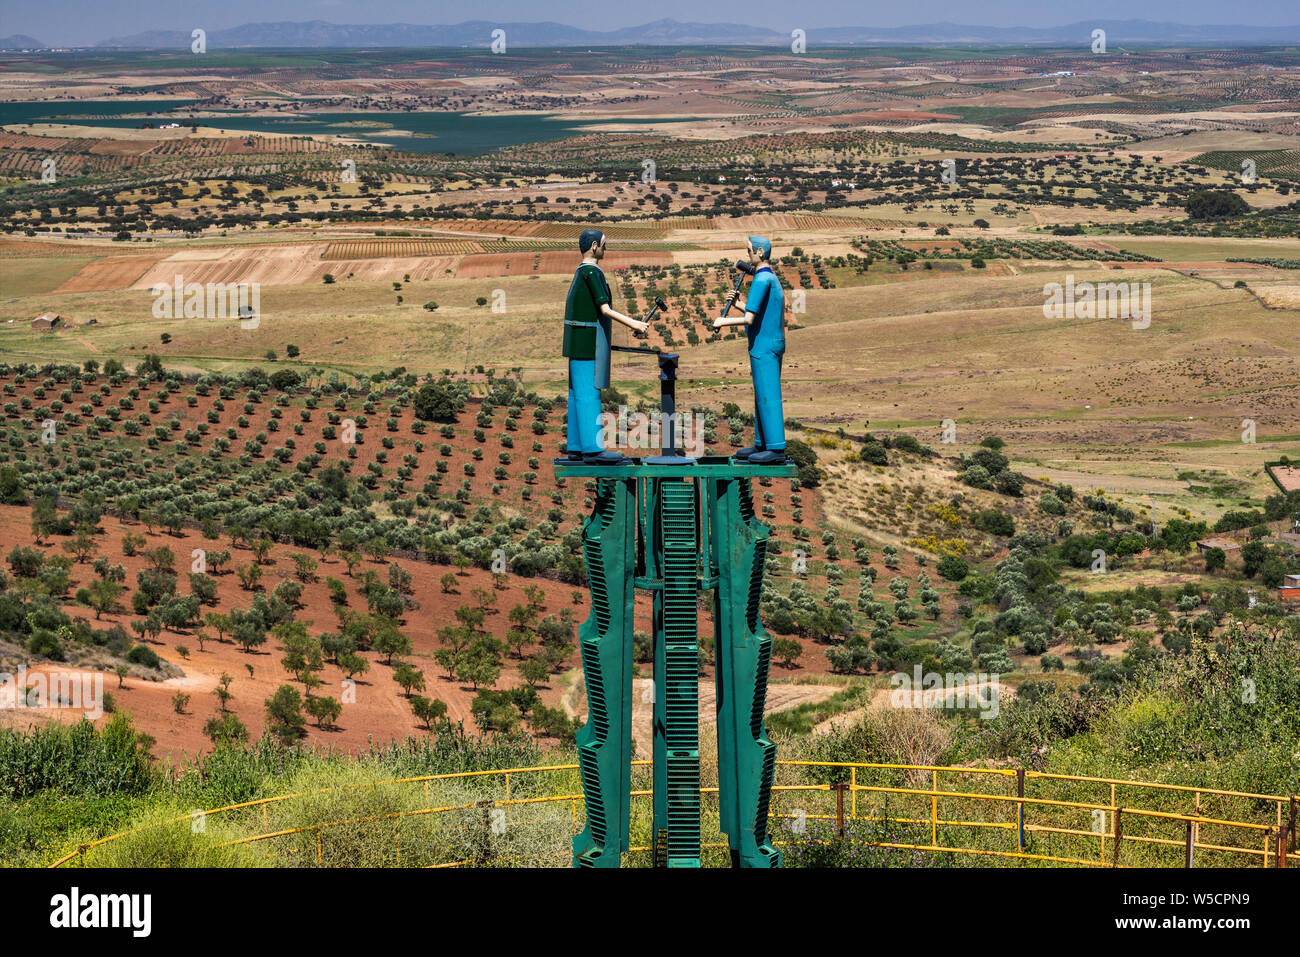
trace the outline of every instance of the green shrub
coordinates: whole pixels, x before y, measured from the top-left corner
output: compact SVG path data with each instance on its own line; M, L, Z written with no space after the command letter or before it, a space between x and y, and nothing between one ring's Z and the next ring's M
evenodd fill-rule
M142 644L134 647L126 656L128 662L152 669L157 669L161 663L159 656L148 646Z
M1058 516L1065 514L1066 508L1064 503L1053 493L1046 493L1040 497L1038 504L1039 510L1047 514Z
M940 576L947 580L958 582L964 580L969 573L969 566L965 559L960 556L951 554L943 556L936 565L936 570Z
M1014 534L1015 530L1014 520L1010 514L998 509L976 510L971 517L971 523L977 529L987 533L1006 537Z

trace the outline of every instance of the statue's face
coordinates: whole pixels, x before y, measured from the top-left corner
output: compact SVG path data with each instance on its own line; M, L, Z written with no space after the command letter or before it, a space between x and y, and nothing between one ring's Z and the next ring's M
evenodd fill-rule
M605 241L603 238L600 242L592 246L592 251L595 259L599 260L602 259L605 253Z

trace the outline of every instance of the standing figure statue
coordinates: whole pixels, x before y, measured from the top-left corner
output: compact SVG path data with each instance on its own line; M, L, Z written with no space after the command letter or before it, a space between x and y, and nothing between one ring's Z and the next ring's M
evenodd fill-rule
M568 411L566 456L569 461L600 465L619 465L628 462L620 453L604 450L600 440L601 390L610 386L611 320L616 320L635 331L644 331L648 324L612 309L610 288L599 263L605 252L605 236L600 230L588 229L580 233L579 244L582 260L575 273L567 297L564 324L563 355L568 358Z
M762 236L749 236L746 245L749 262L755 269L747 296L741 301L739 287L727 297L724 314L712 322L714 330L733 325L746 325L749 359L755 397L755 445L741 449L732 455L734 459L757 465L777 465L786 463L786 444L781 389L781 371L785 345L783 322L784 296L780 283L769 265L772 249L771 242ZM725 314L737 302L743 311L743 316L729 319Z

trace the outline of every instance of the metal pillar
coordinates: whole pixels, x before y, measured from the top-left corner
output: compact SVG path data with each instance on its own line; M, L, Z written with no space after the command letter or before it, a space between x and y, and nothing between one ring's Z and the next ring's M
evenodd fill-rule
M684 479L648 479L655 505L654 522L657 528L658 586L654 593L655 693L654 747L656 848L663 847L662 861L656 853L656 864L672 867L700 867L700 843L697 602L699 557L696 528L696 482Z
M717 713L721 829L728 835L733 867L780 867L780 855L768 842L767 823L776 747L767 739L763 718L773 639L763 629L759 617L768 529L754 518L750 479L735 477L707 480L717 585L714 595Z
M583 542L589 578L592 608L589 618L579 627L579 644L589 706L589 719L577 736L578 756L587 809L587 825L573 841L575 867L618 867L621 853L629 848L631 769L631 680L633 665L633 621L636 514L636 480L628 478L598 479L595 506L584 527Z

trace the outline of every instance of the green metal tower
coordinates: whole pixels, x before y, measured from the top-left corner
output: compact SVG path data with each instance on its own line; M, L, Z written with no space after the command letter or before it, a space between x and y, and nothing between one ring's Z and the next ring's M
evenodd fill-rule
M713 591L721 826L729 838L733 867L776 867L781 860L766 836L775 751L762 725L772 643L758 618L768 529L755 519L750 482L755 477L795 477L793 465L751 466L721 456L690 459L666 455L619 466L582 465L556 459L557 477L596 478L595 505L582 533L592 599L591 617L579 627L579 640L589 703L589 720L578 735L579 762L587 808L587 828L573 840L575 867L618 867L621 853L629 848L634 589L652 592L654 657L653 760L654 857L656 866L700 867L700 769L698 714L698 613L700 592Z

